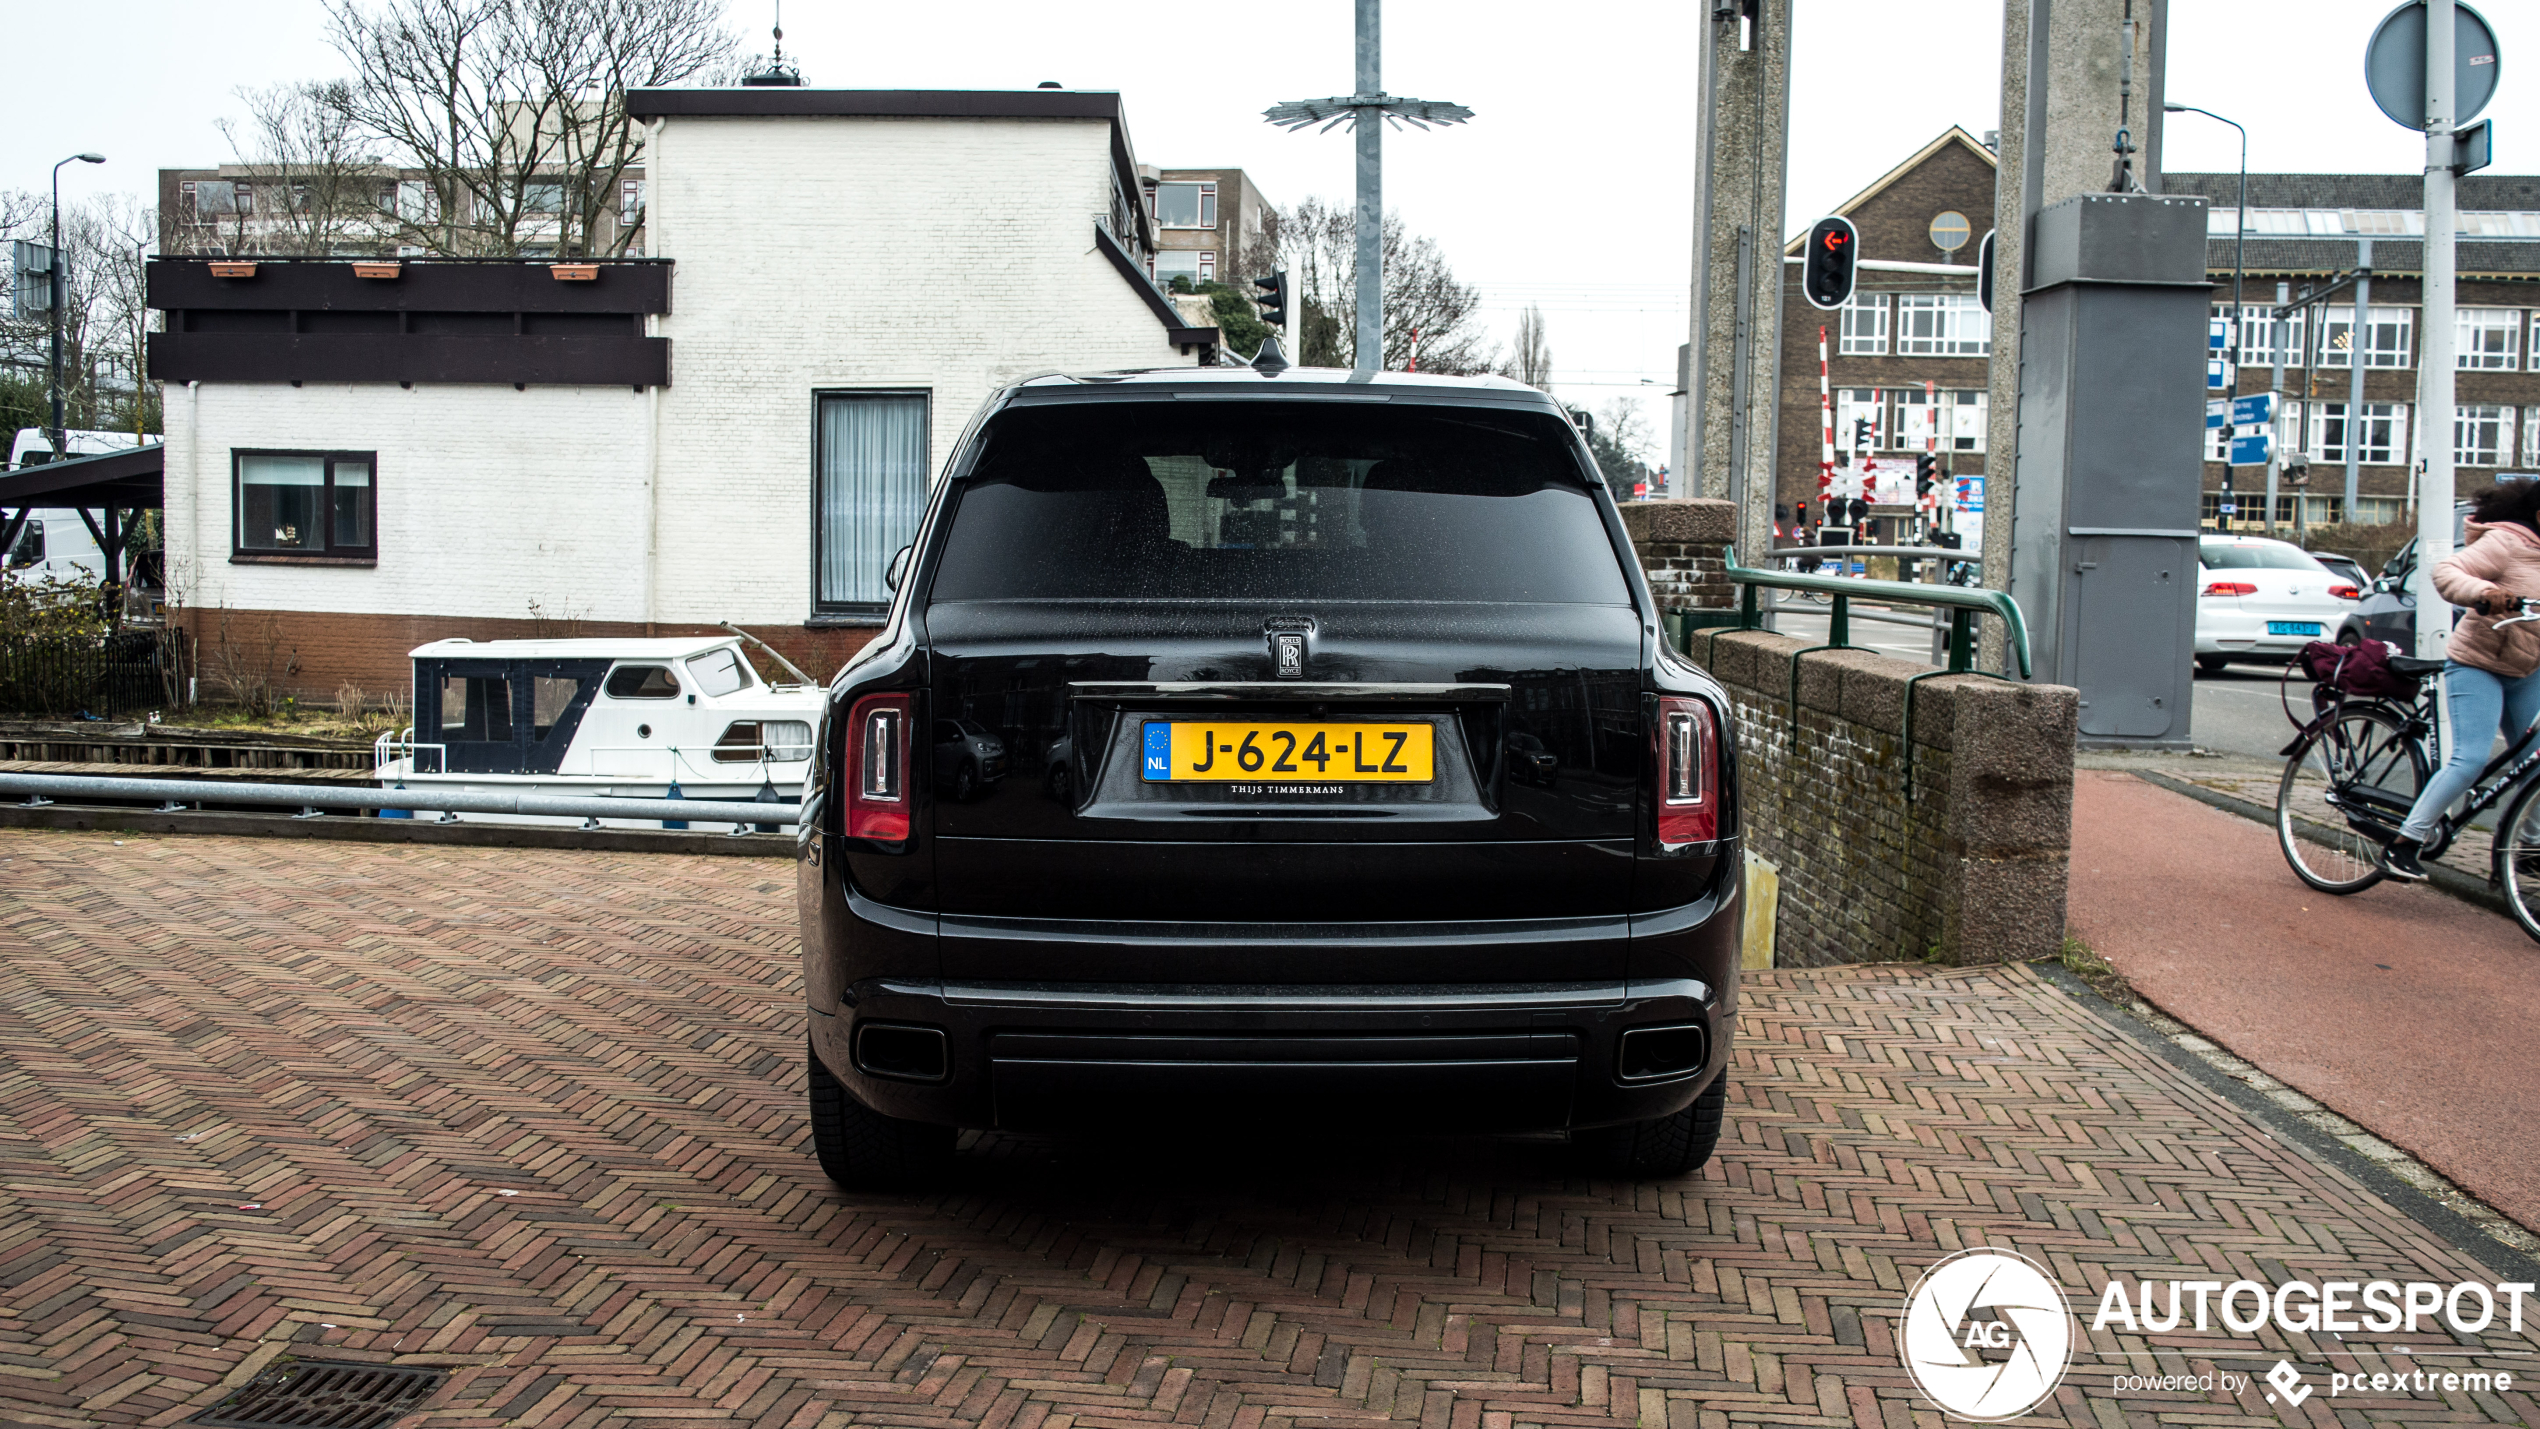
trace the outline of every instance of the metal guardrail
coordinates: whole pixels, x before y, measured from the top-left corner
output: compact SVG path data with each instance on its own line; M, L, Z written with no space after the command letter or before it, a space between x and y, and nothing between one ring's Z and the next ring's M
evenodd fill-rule
M1727 580L1742 587L1735 623L1705 622L1715 640L1722 629L1760 630L1759 589L1823 593L1833 597L1828 643L1792 652L1790 706L1794 734L1798 723L1801 656L1818 651L1855 648L1849 638L1850 600L1873 599L1895 604L1923 605L1949 610L1948 662L1945 669L1925 671L1906 679L1901 735L1904 793L1909 800L1913 791L1914 747L1912 740L1915 686L1922 680L1945 674L1986 674L1974 668L1974 616L1988 613L2004 621L2006 640L2023 679L2032 675L2031 656L2024 618L2016 602L2004 592L1965 587L1771 571L1740 565L1734 546L1724 549ZM1682 626L1682 647L1689 647L1693 626ZM1857 548L1830 547L1826 551L1861 550Z
M1957 562L1981 563L1981 549L1963 549L1928 546L1840 545L1797 545L1774 547L1766 553L1766 558L1776 560L1837 560L1853 556L1895 556L1905 558Z
M31 803L59 797L162 801L162 807L187 803L249 804L303 809L374 809L655 821L791 826L799 820L800 803L603 797L404 788L399 789L280 784L209 784L204 781L36 774L0 773L0 795L25 795Z
M1973 616L1990 613L2004 622L2007 641L2023 679L2031 676L2031 658L2025 620L2017 604L2006 593L1976 588L1763 570L1739 564L1734 546L1725 550L1728 581L1743 586L1735 629L1760 629L1759 589L1771 589L1821 593L1833 598L1828 644L1815 649L1853 649L1849 636L1850 600L1871 599L1889 603L1941 607L1951 612L1947 669L1939 673L1974 673ZM1828 551L1860 548L1818 548Z

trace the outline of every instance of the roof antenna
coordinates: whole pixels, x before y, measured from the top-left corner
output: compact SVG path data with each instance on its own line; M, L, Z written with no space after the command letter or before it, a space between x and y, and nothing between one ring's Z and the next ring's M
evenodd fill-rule
M1265 336L1249 366L1266 376L1275 376L1287 369L1291 364L1280 347L1276 333Z
M775 0L775 23L773 29L774 49L767 68L762 72L745 76L741 82L744 87L798 87L804 84L798 69L785 61L782 53L781 0Z

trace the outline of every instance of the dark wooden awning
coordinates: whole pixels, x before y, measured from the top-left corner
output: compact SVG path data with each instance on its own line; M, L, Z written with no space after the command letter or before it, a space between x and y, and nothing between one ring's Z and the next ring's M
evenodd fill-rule
M27 508L160 508L164 507L163 443L156 443L108 453L76 457L0 473L0 511Z

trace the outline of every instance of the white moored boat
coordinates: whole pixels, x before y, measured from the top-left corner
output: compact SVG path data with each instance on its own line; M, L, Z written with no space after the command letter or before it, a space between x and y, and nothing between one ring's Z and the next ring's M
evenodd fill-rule
M660 799L797 801L810 759L824 692L811 682L769 684L754 667L738 635L686 638L439 641L413 649L415 724L375 742L376 775L384 787ZM468 814L469 821L571 825L582 821L564 817ZM648 819L602 819L586 826L629 828L683 827Z

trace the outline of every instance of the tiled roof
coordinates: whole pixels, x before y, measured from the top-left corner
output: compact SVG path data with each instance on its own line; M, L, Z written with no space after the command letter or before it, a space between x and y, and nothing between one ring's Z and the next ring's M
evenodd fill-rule
M2313 237L2275 237L2252 235L2246 239L2244 263L2247 274L2316 274L2343 271L2355 266L2357 246L2353 238ZM2540 277L2540 241L2486 242L2463 240L2455 243L2455 271L2465 276L2498 274ZM2422 271L2422 242L2416 238L2374 236L2373 267L2377 273L2415 275ZM2215 237L2208 240L2208 272L2230 274L2234 265L2234 241L2229 237Z
M2249 174L2248 205L2251 209L2369 209L2414 211L2421 207L2423 189L2420 175L2278 174ZM2251 235L2245 241L2245 267L2248 274L2322 274L2353 268L2357 249L2353 237ZM2458 181L2456 207L2476 211L2540 211L2540 175L2472 175ZM2540 241L2488 242L2465 240L2456 243L2456 268L2463 275L2540 275ZM2205 196L2215 207L2231 207L2238 201L2238 173L2164 173L2163 192ZM2414 275L2422 270L2422 242L2414 237L2374 236L2374 267L2378 272ZM2234 262L2234 240L2219 236L2208 240L2208 271L2229 274Z
M2421 175L2277 174L2248 174L2248 205L2253 208L2353 208L2415 210L2422 206L2423 191ZM2456 207L2466 210L2540 211L2540 175L2474 175L2457 180ZM2164 173L2161 186L2165 193L2202 195L2220 207L2237 202L2239 175L2235 172Z

